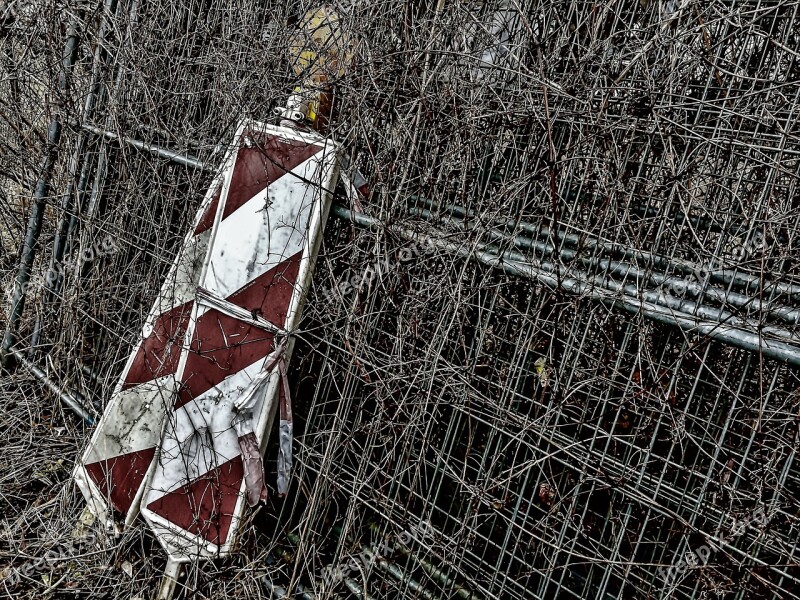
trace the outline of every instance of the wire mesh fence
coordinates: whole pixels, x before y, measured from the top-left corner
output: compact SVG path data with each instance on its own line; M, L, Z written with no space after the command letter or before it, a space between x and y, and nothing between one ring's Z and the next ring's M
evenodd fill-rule
M297 470L288 500L272 498L245 529L239 557L223 565L199 564L183 583L186 596L433 598L800 597L797 561L799 472L794 461L800 432L800 272L798 268L798 3L789 1L409 2L336 3L344 25L356 40L354 66L336 82L330 134L345 146L351 164L368 177L372 195L357 206L330 221L292 363ZM0 94L11 101L2 131L4 285L11 290L29 200L50 118L63 126L16 344L55 379L103 408L210 179L210 174L83 130L86 124L216 164L241 116L266 119L298 83L285 51L298 18L315 3L191 2L108 1L102 4L8 3L2 33L6 64ZM57 524L76 520L82 503L63 487L69 470L51 470L41 488L25 488L44 456L20 451L13 483L2 483L7 520L4 559L15 569L64 535ZM113 594L114 584L97 565L134 563L129 588L144 595L160 563L152 540L140 528L99 544L79 569L56 562L54 578L26 577L8 591L57 594L60 576L74 595ZM70 459L86 434L21 381L4 382L5 423L16 431L31 422L66 428L68 442L46 446ZM64 40L76 36L74 66L64 66ZM42 493L60 509L43 513L33 500Z

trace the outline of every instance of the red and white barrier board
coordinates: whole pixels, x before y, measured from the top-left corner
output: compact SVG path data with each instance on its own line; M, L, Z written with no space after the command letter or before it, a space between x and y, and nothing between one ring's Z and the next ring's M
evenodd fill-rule
M224 167L153 309L143 340L127 364L122 380L74 476L93 511L100 513L112 508L132 521L138 507L174 561L224 555L231 549L245 506L263 499L265 492L261 459L275 412L281 407L279 475L279 492L284 492L291 459L291 417L284 367L292 346L291 332L297 328L338 172L339 149L333 142L288 128L249 122L240 125Z
M218 177L211 186L199 211L194 224L175 260L143 327L141 339L129 358L113 394L74 473L74 477L92 512L111 525L115 516L129 525L139 513L138 503L161 437L165 417L172 408L177 389L176 375L197 287L205 264L213 231L205 224L206 216L218 203L222 180Z

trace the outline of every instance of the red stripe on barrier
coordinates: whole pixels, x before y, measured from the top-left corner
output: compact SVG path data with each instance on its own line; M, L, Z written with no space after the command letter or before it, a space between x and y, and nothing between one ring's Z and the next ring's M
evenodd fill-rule
M125 378L122 389L128 389L137 385L174 373L179 363L182 346L192 309L193 300L173 308L159 316L155 322L151 333L140 345L135 358Z
M249 311L255 311L263 318L279 327L283 327L286 321L287 314L298 276L302 250L285 261L280 263L271 269L229 296L228 301Z
M148 504L148 509L187 531L202 537L209 542L219 545L224 544L227 538L240 489L243 476L242 456L238 456L179 488Z
M184 369L182 384L176 399L175 408L179 408L220 383L226 378L262 359L273 350L273 334L253 325L248 324L210 308L198 319ZM277 265L240 290L229 296L228 301L250 311L255 311L267 320L279 326L284 325L297 278L302 251L287 260Z
M194 235L197 235L211 228L213 225L218 207L222 189L222 185L218 185L211 202L201 218L195 230Z
M108 498L112 507L122 514L127 514L150 465L155 452L155 448L149 448L85 465L86 471L102 493Z
M238 154L222 218L225 219L257 194L265 189L271 184L322 150L320 146L307 144L299 141L284 140L268 135L254 135L245 133L243 137L243 142ZM246 143L247 138L251 140L252 146L248 147Z
M255 326L247 324L233 317L228 316L214 309L210 309L199 318L184 368L183 380L175 402L176 409L191 401L220 383L226 378L265 357L273 349L273 334Z

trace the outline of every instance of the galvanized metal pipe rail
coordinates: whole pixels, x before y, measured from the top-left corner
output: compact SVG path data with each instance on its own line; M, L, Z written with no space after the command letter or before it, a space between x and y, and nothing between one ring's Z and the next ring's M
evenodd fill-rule
M552 243L534 240L520 235L511 236L495 229L489 229L484 232L496 242L510 242L519 248L530 250L543 256L552 256L557 254L562 261L569 262L579 261L588 271L599 267L604 273L615 275L624 279L631 277L642 283L648 282L657 288L673 290L666 294L664 300L658 300L658 295L652 297L654 302L682 310L680 306L675 306L676 294L684 294L694 297L708 297L723 305L729 305L742 309L756 315L760 313L780 319L791 325L800 325L800 310L781 304L776 301L763 301L758 298L708 285L702 285L678 277L640 268L636 265L598 257L582 258L577 251L569 248L556 248ZM739 319L728 312L711 307L702 311L711 314L720 313L710 318L728 322L732 319ZM437 217L427 209L412 209L412 214L418 214L428 220L433 220ZM446 216L438 218L458 226L469 225L468 220L456 219ZM781 337L793 338L800 342L800 335L781 329ZM529 258L521 255L516 259L525 262Z
M10 351L24 368L57 396L63 404L78 416L82 418L87 425L92 426L95 424L95 418L88 409L84 400L75 392L58 385L49 378L45 372L27 359L24 354L12 346Z
M391 227L392 231L406 239L424 244L464 258L470 258L488 266L501 269L510 274L540 282L553 289L562 289L572 294L593 299L634 314L641 314L655 321L678 327L685 331L714 339L800 367L800 346L781 341L766 339L762 331L758 333L724 322L708 320L654 301L653 297L640 297L640 291L632 285L615 284L600 276L588 276L577 279L574 274L555 265L549 268L546 263L536 265L520 260L520 254L506 251L497 253L489 244L480 244L473 250L461 245L446 241L442 237L419 233L403 227ZM384 229L384 224L379 220L334 204L332 214L362 227L377 230ZM714 311L720 310L709 307Z
M675 259L656 253L624 246L616 242L607 241L596 238L558 230L555 234L555 238L576 248L583 247L589 250L599 249L610 254L617 254L629 260L641 261L663 270L671 268L685 274L694 273L698 270L698 265L679 259ZM708 268L708 280L727 285L733 285L751 291L762 289L764 293L776 293L780 295L800 297L800 285L777 282L762 282L760 278L740 271L735 268L725 267L723 268ZM500 226L508 228L518 228L536 239L550 239L553 234L549 225L541 225L505 218L493 219ZM473 219L478 217L473 213L460 206L450 204L444 205L423 197L413 196L410 200L423 202L432 212L438 209L442 209L453 215L465 219Z
M180 165L205 171L210 170L202 161L195 157L180 154L176 152L151 144L125 136L122 136L109 130L105 130L87 123L79 125L85 130L110 141L116 141L124 143L158 158L163 158Z
M403 227L390 227L394 232L411 241L422 242L431 247L496 268L516 276L538 281L553 289L561 289L575 295L591 298L633 314L640 314L652 320L680 328L685 331L717 340L800 367L800 345L789 342L797 336L791 331L779 328L754 328L721 309L698 304L652 292L643 292L633 285L614 282L603 276L595 276L549 263L532 264L517 252L503 251L490 244L479 244L473 251L462 245L446 241L443 237L422 234ZM155 156L167 159L181 165L206 171L211 170L199 159L84 124L83 128L107 139L120 141ZM335 204L330 214L359 226L374 230L383 230L386 226L379 220ZM770 339L763 334L770 334L780 339Z

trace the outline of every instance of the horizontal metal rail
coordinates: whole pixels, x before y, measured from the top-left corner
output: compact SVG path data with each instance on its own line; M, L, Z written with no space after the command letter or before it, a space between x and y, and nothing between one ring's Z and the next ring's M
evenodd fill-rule
M800 367L800 346L783 341L765 338L765 328L756 333L749 329L723 322L704 319L690 313L659 303L649 294L643 294L633 285L624 286L601 276L586 276L579 279L562 267L545 263L537 265L521 260L519 253L503 252L487 244L480 244L474 249L446 241L443 236L432 236L401 227L390 227L392 231L406 239L424 244L464 258L471 258L485 265L501 269L510 274L540 282L552 289L560 289L579 296L591 298L634 314L640 314L655 321L678 327L685 331L714 339ZM332 214L362 227L377 230L386 228L381 221L338 205L333 205Z
M776 317L792 325L800 325L800 310L780 304L776 301L763 301L755 297L716 287L710 284L704 285L678 277L639 268L635 265L598 257L584 258L575 250L567 248L556 249L552 243L534 240L520 235L511 236L495 229L478 231L487 234L494 240L500 242L509 242L520 248L534 251L542 256L551 256L557 253L563 262L581 262L586 269L599 268L605 273L624 278L632 277L641 282L648 282L658 288L671 290L676 294L685 294L695 297L705 296L724 305L726 304L746 310L753 317L763 314ZM439 219L460 227L468 225L470 221L443 216L436 217L427 209L412 209L412 214L417 214L429 220ZM710 314L719 313L713 319L729 322L736 318L731 314L712 307L705 307L702 311ZM682 309L675 304L675 300L681 301L670 294L660 301L657 292L645 292L641 293L657 294L651 298L657 303L669 305L674 308ZM780 336L800 340L797 334L782 329ZM517 260L527 261L527 257L520 255Z
M444 240L444 236L423 234L404 227L394 226L389 228L407 240L419 242L463 258L473 259L488 266L499 268L512 275L538 281L553 289L561 289L569 293L594 299L634 314L640 314L652 320L674 326L686 331L714 339L800 367L800 346L790 342L797 337L792 331L776 327L753 327L726 311L655 292L644 292L634 285L615 282L604 276L590 274L547 262L533 263L517 252L504 251L490 244L479 244L473 249ZM119 141L151 154L191 168L207 171L212 170L201 160L89 125L83 125L84 129L110 140ZM388 228L380 220L335 204L330 213L360 227L376 230ZM776 313L795 323L795 310L782 306ZM772 310L767 303L758 305L768 312ZM795 285L785 291L793 293Z
M600 249L610 254L617 254L629 260L638 260L663 270L671 268L685 274L696 273L700 266L685 260L671 258L655 253L625 246L617 242L608 241L576 233L568 233L558 229L555 233L555 238L574 247L582 247L588 250ZM763 292L791 296L800 296L800 285L778 282L762 281L759 277L745 273L731 267L707 268L709 280L728 285L732 284L753 291L763 288ZM518 228L536 238L551 239L552 233L549 225L537 225L523 221L518 222L512 219L500 218L495 220L499 225L511 228ZM444 205L423 197L413 196L409 200L423 203L430 208L431 214L439 208L455 216L466 219L478 218L474 213L460 206L450 204Z
M185 155L151 144L96 127L90 124L82 124L81 128L87 131L110 141L122 142L139 150L150 154L155 157L163 158L180 165L201 170L209 170L203 162L196 157Z
M92 426L95 424L95 418L88 410L82 398L76 393L68 390L52 381L45 372L27 359L23 353L12 346L11 351L15 357L24 368L58 397L63 404L78 416L82 418L87 425Z

